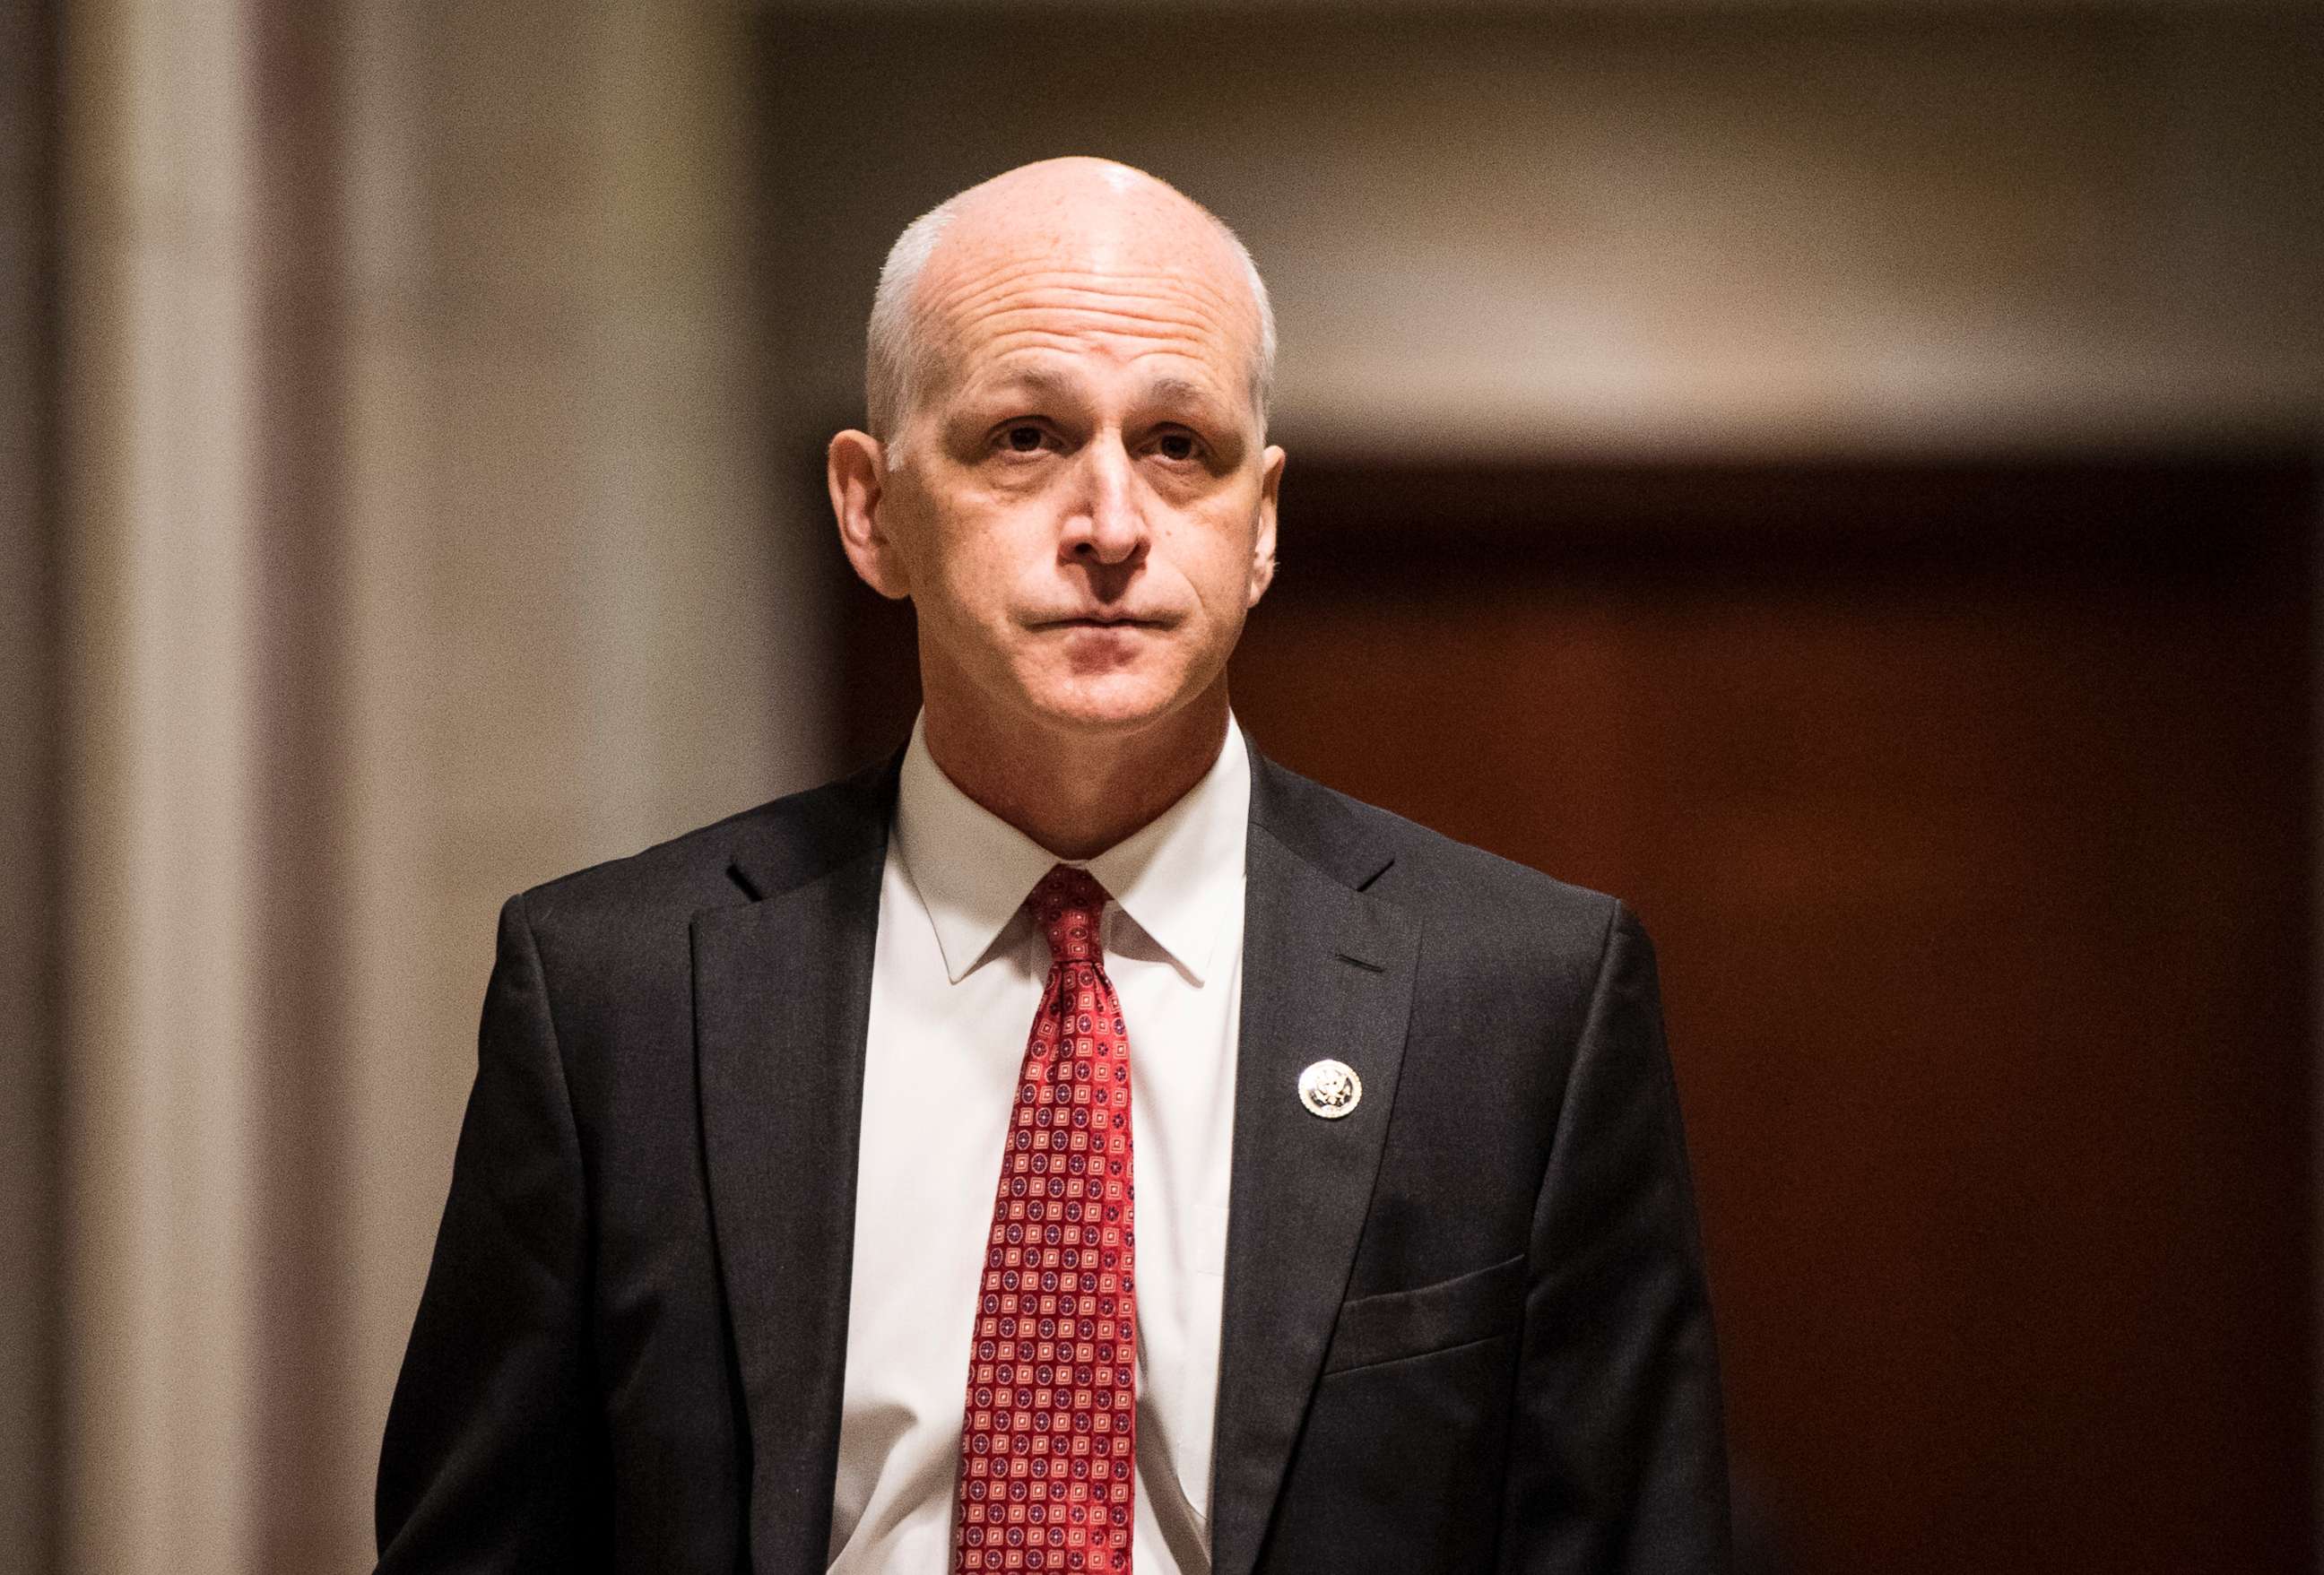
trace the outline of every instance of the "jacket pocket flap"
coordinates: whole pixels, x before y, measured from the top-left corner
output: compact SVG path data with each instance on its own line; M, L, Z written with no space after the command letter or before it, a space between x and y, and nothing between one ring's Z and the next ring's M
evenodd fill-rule
M1360 1297L1342 1303L1323 1367L1325 1372L1379 1363L1469 1343L1513 1328L1517 1322L1526 1275L1526 1256L1521 1254L1480 1269L1420 1287Z

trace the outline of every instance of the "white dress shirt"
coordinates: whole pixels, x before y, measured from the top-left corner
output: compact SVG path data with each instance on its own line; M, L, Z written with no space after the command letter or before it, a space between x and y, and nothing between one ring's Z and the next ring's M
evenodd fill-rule
M950 1567L957 1469L975 1304L1006 1132L1028 1037L1049 963L1047 943L1020 904L1059 859L965 796L934 763L917 720L904 759L882 882L870 1007L843 1413L828 1568L852 1575L943 1575ZM1216 761L1195 787L1142 829L1084 864L1112 897L1101 921L1105 967L1119 993L1130 1043L1139 1353L1133 1563L1142 1575L1208 1575L1208 1494L1221 1326L1241 966L1250 765L1240 731L1230 719Z

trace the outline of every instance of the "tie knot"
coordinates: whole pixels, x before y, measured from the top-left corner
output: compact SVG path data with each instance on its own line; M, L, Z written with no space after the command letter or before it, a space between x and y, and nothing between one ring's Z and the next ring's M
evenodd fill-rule
M1026 907L1045 933L1053 962L1089 961L1100 954L1099 921L1109 894L1085 869L1060 863L1044 876L1026 900Z

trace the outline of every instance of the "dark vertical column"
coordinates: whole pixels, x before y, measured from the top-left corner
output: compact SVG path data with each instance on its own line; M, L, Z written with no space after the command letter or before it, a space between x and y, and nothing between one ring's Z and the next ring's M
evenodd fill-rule
M259 998L254 1137L258 1177L254 1303L262 1360L254 1374L257 1469L250 1485L258 1570L290 1573L327 1568L342 1547L335 1517L355 1464L346 1459L351 1353L345 1349L347 1235L343 1067L346 1005L343 700L345 342L344 111L338 61L341 9L327 0L248 0L254 117L254 323L257 386L253 498L260 593L256 767L258 892L253 931Z
M0 0L0 1569L42 1575L57 1568L59 1223L58 1147L59 870L57 586L58 582L56 79L57 49L55 7L45 0Z

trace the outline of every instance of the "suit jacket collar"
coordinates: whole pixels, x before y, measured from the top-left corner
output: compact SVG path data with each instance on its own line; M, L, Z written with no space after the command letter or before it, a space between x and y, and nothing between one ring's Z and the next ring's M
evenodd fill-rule
M839 1433L865 1041L880 885L901 748L881 764L736 822L731 872L750 901L697 914L692 934L698 1085L715 1249L737 1353L751 1446L751 1551L760 1571L821 1570L826 1560ZM1393 1103L1419 944L1417 921L1367 889L1394 860L1383 839L1351 802L1266 759L1244 734L1251 771L1242 997L1228 1250L1210 1519L1216 1575L1247 1575L1257 1561L1350 1273ZM1359 1107L1337 1121L1309 1116L1296 1094L1300 1070L1324 1057L1347 1063L1363 1082Z

